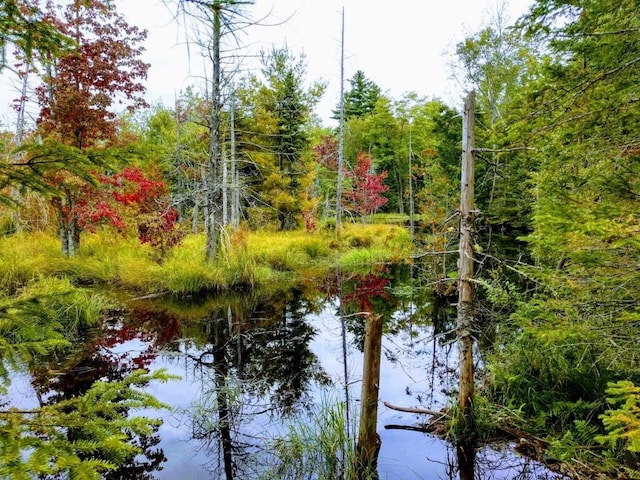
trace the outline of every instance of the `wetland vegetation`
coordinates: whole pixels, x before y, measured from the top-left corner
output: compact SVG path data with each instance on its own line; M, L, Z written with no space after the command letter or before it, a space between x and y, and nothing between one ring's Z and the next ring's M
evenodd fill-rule
M113 2L7 0L0 3L0 75L12 76L19 85L15 125L0 124L0 478L169 479L189 470L193 478L493 478L638 478L640 443L640 101L640 20L634 0L533 1L529 13L510 26L499 13L455 47L459 74L477 97L477 110L462 121L458 107L410 93L394 100L361 71L354 73L336 111L340 128L326 127L313 111L324 92L324 82L307 78L305 57L282 46L260 52L260 68L245 73L230 61L241 51L235 30L251 15L251 1L176 2L208 38L197 38L213 75L179 93L173 106L148 105L143 95L147 65L139 59L146 33L126 23ZM457 339L464 334L475 374L463 413L454 400L459 393ZM475 159L475 196L471 205L460 197L472 182L462 174L460 158ZM380 351L365 362L371 319L381 322ZM363 463L358 438L362 421L375 429ZM378 362L381 376L362 387L363 370ZM471 298L463 309L455 299L464 283ZM472 266L473 276L460 276L456 257ZM360 414L373 404L379 408L375 419ZM461 310L471 322L460 327ZM463 235L469 250L457 247ZM493 441L508 440L503 451Z

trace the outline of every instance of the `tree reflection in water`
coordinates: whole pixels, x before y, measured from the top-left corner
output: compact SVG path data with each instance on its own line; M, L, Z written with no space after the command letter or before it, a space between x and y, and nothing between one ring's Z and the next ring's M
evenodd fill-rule
M308 314L319 309L319 302L306 299L301 290L292 290L286 295L280 294L266 302L255 299L249 302L231 298L214 306L203 320L193 323L190 329L191 339L186 348L186 359L200 378L203 392L199 401L191 406L188 413L191 420L193 438L208 452L210 470L220 477L229 480L236 478L252 478L263 467L265 430L273 420L296 411L307 410L312 406L310 393L319 386L328 384L329 379L308 345L317 332L305 319Z
M297 426L287 420L290 415L302 424L308 422L310 435L322 435L335 412L345 417L344 392L351 388L350 399L358 399L362 372L362 312L373 311L384 317L383 370L380 382L381 400L433 409L444 407L455 386L454 316L408 280L408 273L382 269L361 275L308 281L309 286L275 293L243 292L233 295L179 301L175 298L143 299L131 302L129 312L116 316L106 329L86 333L77 351L33 365L34 383L42 402L54 402L86 390L96 379L117 379L136 368L172 367L192 382L168 384L163 393L173 401L183 389L199 401L190 404L192 396L175 401L188 421L189 433L170 421L159 431L163 441L158 445L158 435L134 439L146 453L106 478L175 479L178 453L168 450L189 435L189 445L181 445L190 461L183 478L266 479L279 448L285 448L290 462L302 461L285 437L288 429ZM402 423L411 428L424 419L394 414L381 408L378 413L378 431L382 438L379 467L381 478L459 479L551 479L555 477L538 464L515 457L509 449L502 460L494 449L479 449L473 462L457 462L455 448L424 433L386 431L384 423ZM323 412L321 392L331 391L341 409ZM280 462L278 474L269 478L297 478L282 470L288 466ZM343 450L330 461L344 462L347 454ZM338 425L345 430L355 425L355 418ZM318 457L308 457L311 468L323 461ZM162 448L167 449L168 465L159 473L166 460ZM332 472L339 472L343 465L331 466ZM345 338L341 337L341 325L345 325ZM344 377L349 360L349 378Z
M446 471L448 480L563 480L564 476L549 471L544 465L524 457L514 455L509 445L476 447L470 443L463 442L454 447L450 445L448 452Z
M161 347L157 334L157 326L147 325L148 321L143 316L137 317L137 323L124 322L119 313L115 315L99 327L85 328L79 331L75 348L47 356L43 355L34 360L29 367L32 373L31 382L40 406L53 405L64 400L69 400L83 395L98 381L116 382L122 380L135 370L146 369L156 357ZM129 444L136 446L140 453L127 459L119 468L104 474L105 480L122 480L134 478L144 480L155 480L154 472L161 470L166 458L163 450L159 448L160 438L157 433L159 426L155 424L150 435L127 433L130 437ZM136 339L148 345L143 350L118 352L115 348L124 342ZM92 440L82 427L67 428L67 437L69 441ZM126 409L119 409L118 417L125 418L131 413ZM92 456L100 458L100 452L94 452Z

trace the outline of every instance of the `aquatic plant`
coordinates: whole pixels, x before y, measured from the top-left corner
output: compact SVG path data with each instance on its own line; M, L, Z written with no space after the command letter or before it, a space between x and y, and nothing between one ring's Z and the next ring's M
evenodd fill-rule
M354 478L353 468L355 453L355 440L350 434L356 427L347 423L346 407L343 401L325 393L312 412L296 414L286 419L280 433L275 435L265 446L265 465L256 478L263 479L277 478L284 480L304 478L312 478L320 480L330 480L342 478Z

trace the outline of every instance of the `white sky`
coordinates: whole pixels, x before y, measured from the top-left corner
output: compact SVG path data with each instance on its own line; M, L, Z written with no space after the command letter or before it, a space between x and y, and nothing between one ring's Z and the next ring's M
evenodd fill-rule
M361 70L395 100L410 90L428 98L439 98L456 107L464 93L461 86L451 79L451 67L456 43L485 25L503 2L499 0L397 0L390 2L375 0L255 0L255 4L246 8L254 20L269 15L262 23L275 26L251 26L240 37L251 53L286 45L293 54L306 54L309 81L321 79L328 83L328 89L318 107L318 113L327 125L331 124L329 117L339 98L341 9L345 10L345 86L356 71ZM187 86L199 83L192 75L200 75L203 62L192 46L190 59L184 42L186 33L172 21L172 12L159 0L116 0L116 6L130 23L149 30L144 60L151 64L147 84L147 98L150 103L160 102L172 107L176 95ZM12 114L8 108L11 99L19 96L11 85L13 75L5 70L0 77L0 123L12 124ZM509 18L513 21L526 11L532 0L504 0Z

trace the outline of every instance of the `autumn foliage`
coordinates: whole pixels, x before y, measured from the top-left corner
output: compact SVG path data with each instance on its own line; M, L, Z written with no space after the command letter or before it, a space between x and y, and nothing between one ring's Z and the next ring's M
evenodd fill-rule
M112 108L115 102L125 104L130 110L147 105L143 97L144 86L140 81L146 78L149 65L138 59L144 48L140 46L146 37L146 32L126 23L107 2L96 0L82 2L75 0L60 12L53 5L47 9L46 20L78 43L77 51L60 57L56 60L55 73L44 78L46 82L37 89L37 95L41 108L38 124L42 134L55 137L64 143L82 149L97 142L113 140L116 136L117 120Z
M82 195L75 204L75 213L82 228L89 231L95 230L98 225L109 224L124 233L134 228L140 241L162 250L179 242L182 236L177 228L178 212L168 202L168 198L164 182L149 178L139 168L127 167L120 172L113 175L97 175L99 187L84 186Z
M333 136L327 135L322 137L321 142L313 147L312 153L315 160L329 170L337 170L338 166L338 152L339 148L338 141Z
M388 187L383 182L387 175L386 170L377 175L371 171L371 159L370 155L360 152L358 156L357 164L354 166L353 171L345 171L345 177L351 180L351 188L344 191L344 198L349 209L362 216L370 214L386 204L388 200L383 194L388 191Z

